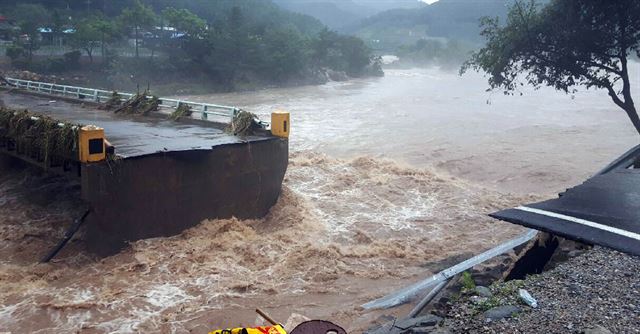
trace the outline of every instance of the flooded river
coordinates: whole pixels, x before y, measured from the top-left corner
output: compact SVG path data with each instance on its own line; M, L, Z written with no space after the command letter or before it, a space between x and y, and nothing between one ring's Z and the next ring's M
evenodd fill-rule
M487 80L479 73L470 73L460 77L456 72L446 72L435 69L413 69L409 70L386 70L385 78L334 82L318 87L310 86L286 89L273 89L249 93L218 94L207 96L181 96L186 99L236 105L257 113L268 119L271 110L281 108L293 113L291 146L294 151L310 150L327 153L332 156L350 158L360 156L386 158L418 168L432 168L506 192L553 194L581 181L638 142L638 137L625 113L616 107L604 91L591 90L569 95L545 87L539 90L523 87L512 96L504 96L501 91L487 92ZM636 93L640 82L640 66L633 66L631 72ZM640 94L635 93L636 100L640 100Z
M267 118L272 109L288 109L292 114L291 159L280 200L265 219L244 221L234 219L206 221L176 237L137 241L115 256L99 259L84 251L81 235L50 264L35 264L42 254L60 238L69 221L83 210L78 200L79 186L32 170L4 168L0 182L0 331L45 333L64 332L99 333L162 332L199 333L216 328L257 323L253 310L259 306L284 323L292 313L335 321L353 332L360 332L382 314L406 314L410 305L395 310L367 312L358 305L432 274L444 266L476 254L522 232L521 228L489 219L485 214L501 208L550 196L577 183L639 141L624 113L616 109L603 92L591 91L568 96L547 89L522 91L523 97L484 92L487 85L481 75L473 74L462 77L435 69L388 70L385 77L314 86L201 96L179 96L183 99L236 105Z

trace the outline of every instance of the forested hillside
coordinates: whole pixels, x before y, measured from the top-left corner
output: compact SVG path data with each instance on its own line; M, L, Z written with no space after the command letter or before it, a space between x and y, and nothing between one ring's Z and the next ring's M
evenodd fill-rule
M326 79L328 71L354 77L381 73L369 49L360 39L331 32L319 21L309 16L287 11L268 0L59 0L8 1L0 1L0 12L5 19L5 44L10 43L6 51L14 66L41 72L63 72L85 67L100 71L113 83L121 85L188 81L206 83L221 89L234 89L277 84L322 82ZM80 53L89 60L81 61Z

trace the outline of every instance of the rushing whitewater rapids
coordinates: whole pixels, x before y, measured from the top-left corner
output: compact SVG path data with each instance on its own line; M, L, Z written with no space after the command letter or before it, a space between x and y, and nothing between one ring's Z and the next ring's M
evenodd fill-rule
M517 227L489 219L485 213L551 195L574 184L638 141L624 114L616 109L603 92L585 92L571 97L548 90L526 91L522 97L506 97L484 92L486 84L478 74L465 77L433 70L389 70L386 77L310 87L180 98L234 104L266 116L275 107L292 111L291 159L280 200L267 217L253 221L224 220L207 221L175 237L139 241L115 256L100 260L83 251L82 237L76 239L50 264L35 263L62 235L65 227L84 209L78 200L80 187L58 178L44 176L35 171L3 167L0 186L0 331L48 333L53 332L205 332L214 328L256 324L254 308L260 307L284 323L292 313L331 320L357 333L384 312L366 312L358 305L426 276L451 259L470 257L521 232ZM407 306L394 312L407 312Z

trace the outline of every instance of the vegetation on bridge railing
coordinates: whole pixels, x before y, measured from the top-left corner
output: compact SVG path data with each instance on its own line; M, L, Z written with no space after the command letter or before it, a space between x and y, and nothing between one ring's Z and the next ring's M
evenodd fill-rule
M169 119L176 121L183 117L190 117L192 114L192 107L187 104L183 103L179 103L178 106L174 112L170 115Z
M141 94L135 94L80 87L11 78L7 78L7 81L18 88L20 88L41 93L51 94L100 103L105 103L105 108L112 108L121 104L123 99L132 99ZM181 104L189 107L192 113L199 113L202 120L209 120L213 117L224 117L230 120L238 113L240 109L236 107L213 104L184 101L173 99L154 97L147 91L145 96L149 99L157 99L158 107L163 108L170 108L176 110Z
M78 132L82 125L59 121L43 115L37 115L24 110L20 111L6 108L0 108L0 148L19 154L42 164L45 169L54 166L61 166L70 160L77 160L78 152Z
M123 103L121 106L115 109L114 113L135 114L148 115L150 112L158 110L160 104L158 96L150 96L149 90L145 90L144 92L136 94Z
M244 136L253 134L253 131L257 129L262 127L261 123L256 115L250 112L240 110L235 116L225 130L230 133L236 136Z

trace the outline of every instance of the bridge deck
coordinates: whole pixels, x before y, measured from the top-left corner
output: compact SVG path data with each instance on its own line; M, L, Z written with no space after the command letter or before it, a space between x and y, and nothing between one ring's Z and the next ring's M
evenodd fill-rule
M105 129L105 136L116 148L116 153L125 158L152 154L157 152L166 151L207 150L219 145L265 140L269 138L268 136L249 136L242 139L228 134L214 124L210 125L204 122L176 122L157 117L122 115L116 115L111 112L99 109L95 107L57 100L55 97L47 98L28 95L4 92L0 92L0 98L8 108L27 109L35 113L47 115L56 119L78 123L85 125L95 125Z
M640 256L640 170L636 164L640 155L640 145L625 154L600 173L581 184L562 193L559 198L500 211L490 215L496 218L516 224L545 231L578 241L605 246L621 251Z

